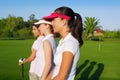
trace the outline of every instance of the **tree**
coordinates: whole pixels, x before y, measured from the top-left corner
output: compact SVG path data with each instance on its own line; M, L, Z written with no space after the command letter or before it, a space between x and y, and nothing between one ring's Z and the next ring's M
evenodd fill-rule
M29 20L28 21L32 23L36 22L37 21L39 20L35 19L35 14L31 14L29 17Z
M4 37L13 37L14 27L15 29L16 23L16 17L15 16L9 15L7 19L6 17L6 22L3 29L3 33Z
M38 21L39 20L35 19L35 14L31 14L29 17L29 20L26 22L25 23L28 28L32 28L31 27L33 24L34 23ZM28 27L28 25L29 25L29 26Z
M17 17L16 19L16 23L15 30L19 30L20 29L25 28L25 24L23 18L21 17Z
M86 38L90 38L90 40L93 35L95 30L99 28L100 27L99 24L99 20L97 18L93 17L85 17L85 20L83 25L84 27L85 32L85 36Z
M6 25L6 19L2 18L0 21L0 37L2 37L4 32L3 33L4 29L3 31L4 27L5 23Z

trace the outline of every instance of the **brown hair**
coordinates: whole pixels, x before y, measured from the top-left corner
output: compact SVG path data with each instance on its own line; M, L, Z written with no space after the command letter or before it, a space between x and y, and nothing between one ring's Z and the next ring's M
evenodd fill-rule
M82 35L83 31L83 27L82 20L81 16L77 13L74 13L74 12L71 8L67 7L60 7L56 9L55 12L58 13L66 15L70 17L70 20L68 22L69 28L70 26L71 33L79 42L81 47L83 44Z

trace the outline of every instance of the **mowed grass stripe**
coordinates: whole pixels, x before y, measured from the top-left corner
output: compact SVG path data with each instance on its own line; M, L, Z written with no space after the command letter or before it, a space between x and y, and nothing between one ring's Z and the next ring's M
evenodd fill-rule
M100 43L100 51L99 48L99 42L93 41L84 41L84 45L81 48L81 53L80 59L78 65L79 66L81 66L87 60L88 60L88 64L82 68L80 72L76 75L79 77L84 76L86 70L86 73L88 68L89 70L89 67L94 68L89 71L89 74L86 74L90 79L92 75L93 75L98 68L99 63L104 65L104 67L103 71L99 77L99 80L120 80L120 62L120 40L116 39L118 40L112 39L114 40L105 40L101 42ZM31 47L34 40L0 40L0 80L20 80L22 79L21 72L21 67L18 66L18 59L21 57L28 57L31 53ZM26 80L28 80L29 64L28 62L26 65L25 63L25 76ZM91 66L91 62L92 63L95 62L95 64ZM58 42L58 39L57 40Z

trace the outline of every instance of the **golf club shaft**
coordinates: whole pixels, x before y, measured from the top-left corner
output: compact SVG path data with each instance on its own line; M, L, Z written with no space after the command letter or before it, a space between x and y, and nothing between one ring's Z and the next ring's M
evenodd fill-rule
M24 64L22 64L22 76L23 80L24 80Z

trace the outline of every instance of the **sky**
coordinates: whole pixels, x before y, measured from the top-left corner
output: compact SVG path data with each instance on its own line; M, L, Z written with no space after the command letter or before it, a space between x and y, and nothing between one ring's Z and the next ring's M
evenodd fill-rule
M120 30L120 0L0 0L0 19L9 17L8 16L8 15L12 15L18 17L22 17L25 19L23 20L28 20L30 15L33 14L35 14L35 18L37 19L41 19L43 17L48 15L53 12L56 8L63 6L66 6L72 8L74 12L79 13L82 17L84 22L86 16L87 17L94 17L99 20L99 25L103 27L101 28L104 30Z

